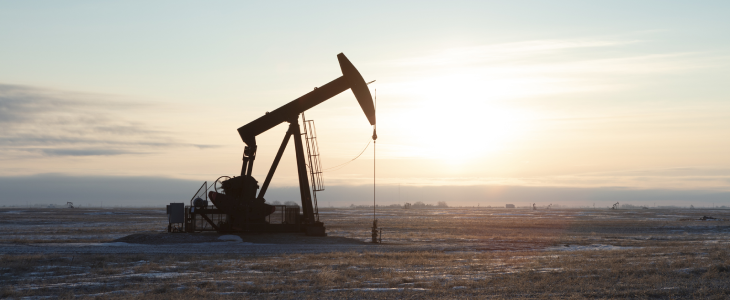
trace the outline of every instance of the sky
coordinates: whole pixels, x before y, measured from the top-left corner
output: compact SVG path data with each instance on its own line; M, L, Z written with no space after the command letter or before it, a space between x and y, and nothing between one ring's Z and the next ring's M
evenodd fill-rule
M362 74L377 99L376 179L382 204L444 200L455 205L502 205L505 201L591 205L597 200L603 206L619 201L649 206L658 200L675 205L730 205L730 84L730 25L725 16L730 4L723 1L614 1L607 3L580 1L417 1L344 3L336 1L258 3L241 1L139 1L112 2L0 1L0 205L29 202L50 203L73 198L89 204L107 196L119 205L171 201L193 193L202 182L240 173L243 146L235 129L342 75L335 55L344 52ZM351 92L347 91L305 112L307 119L315 120L326 189L317 196L331 205L366 204L372 196L373 158L372 129ZM257 137L259 148L253 175L262 183L287 127L284 123ZM297 182L293 151L290 145L273 180L269 200L287 200ZM114 182L145 192L120 197ZM78 197L76 190L89 190L92 184L99 194ZM59 200L53 199L52 186L68 191ZM354 162L337 168L364 151Z

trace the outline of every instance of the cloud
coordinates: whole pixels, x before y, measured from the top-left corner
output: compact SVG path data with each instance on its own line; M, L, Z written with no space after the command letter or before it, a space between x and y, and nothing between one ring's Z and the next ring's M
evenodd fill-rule
M639 40L601 39L569 39L565 40L541 40L485 45L447 49L420 56L387 61L382 66L394 69L397 75L380 85L392 94L407 96L418 95L418 99L428 98L472 100L477 99L502 99L521 98L548 95L621 90L640 83L636 81L627 82L625 76L630 75L643 76L661 74L674 74L698 69L715 67L720 63L727 63L729 56L722 54L698 52L648 53L631 49L630 45L647 43Z
M123 150L105 149L37 149L37 151L42 153L48 156L106 156L126 154L138 154L141 152L135 152Z
M621 46L640 42L633 40L628 41L616 40L600 40L576 39L574 40L542 40L526 41L455 48L448 49L435 53L418 57L394 60L385 63L387 64L412 67L423 66L435 67L442 66L452 67L467 66L483 63L499 63L519 61L537 56L543 56L558 53L563 53L588 48L601 48Z
M673 177L704 176L721 176L730 177L730 169L726 168L712 168L690 167L677 167L673 168L647 169L614 171L608 172L600 172L579 174L583 176L650 176Z
M98 207L103 202L103 206L123 206L127 205L146 206L152 205L159 206L173 202L183 202L189 199L202 182L170 178L146 177L96 176L68 176L61 174L41 174L29 176L0 177L0 188L3 192L0 196L0 204L7 205L38 204L64 204L68 201L73 202L76 206L80 205L85 206L90 205Z
M4 129L0 134L0 149L10 152L50 156L104 156L138 154L143 154L175 147L195 147L201 149L212 148L217 146L186 143L174 138L175 133L156 129L150 124L144 121L135 120L129 117L143 111L158 109L154 104L147 104L129 101L119 101L110 96L67 92L24 86L0 84L0 124Z
M606 172L597 172L539 176L520 176L508 177L486 176L440 177L413 176L404 178L380 176L377 180L378 185L389 186L395 186L399 185L415 187L442 186L516 186L540 188L576 188L580 189L599 188L610 188L677 191L703 190L709 192L730 192L730 169L717 167L683 167L681 168L665 168L634 170L625 170ZM325 172L328 185L364 185L372 183L372 177L351 176L343 175L336 177L329 175Z
M39 116L54 112L58 122L63 123L63 119L74 117L80 118L84 121L96 122L100 121L100 117L82 113L91 110L105 110L109 111L124 108L135 108L142 105L138 103L110 101L111 96L68 92L25 86L4 84L0 83L0 123L6 126L21 124L31 120L35 120ZM60 113L68 113L74 111L78 114L71 114L62 119Z
M633 40L570 39L566 40L536 40L445 49L437 52L421 56L386 61L385 66L406 67L410 69L434 68L464 69L487 68L494 73L539 73L578 73L582 74L605 73L654 73L712 66L717 59L727 60L727 56L708 55L708 53L694 52L644 54L635 51L629 52L616 51L631 45L646 43L645 41Z

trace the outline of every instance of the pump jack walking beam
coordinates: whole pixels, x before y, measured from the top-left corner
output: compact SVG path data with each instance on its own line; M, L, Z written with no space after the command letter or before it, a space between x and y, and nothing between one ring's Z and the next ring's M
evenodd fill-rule
M238 131L244 143L250 147L257 145L254 137L284 122L290 121L297 118L299 114L343 92L348 89L352 89L355 96L367 118L371 125L375 125L376 121L374 104L369 90L367 84L352 63L346 57L341 53L337 55L343 75L340 77L298 98L275 110L270 112L259 118L239 128Z

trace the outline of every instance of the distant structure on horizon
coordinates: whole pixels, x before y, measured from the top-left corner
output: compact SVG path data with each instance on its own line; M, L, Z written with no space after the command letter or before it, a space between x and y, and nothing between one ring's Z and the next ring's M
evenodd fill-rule
M515 208L515 205L513 204L506 204L506 208Z

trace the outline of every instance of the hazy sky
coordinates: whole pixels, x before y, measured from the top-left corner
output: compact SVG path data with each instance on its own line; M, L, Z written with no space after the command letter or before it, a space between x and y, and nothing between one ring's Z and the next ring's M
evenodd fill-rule
M243 145L235 129L341 75L336 55L343 51L378 92L378 182L384 185L425 186L513 186L569 188L610 188L730 191L730 40L729 3L725 1L463 1L333 2L155 1L74 1L1 1L0 10L0 176L9 178L51 173L61 176L148 176L201 181L239 174ZM315 119L324 169L353 159L368 143L372 130L350 90L306 112L307 119ZM372 144L359 159L343 168L325 173L325 184L332 187L372 183ZM287 126L282 124L258 137L259 149L254 176L262 182ZM282 188L296 184L293 151L291 144L271 186Z

